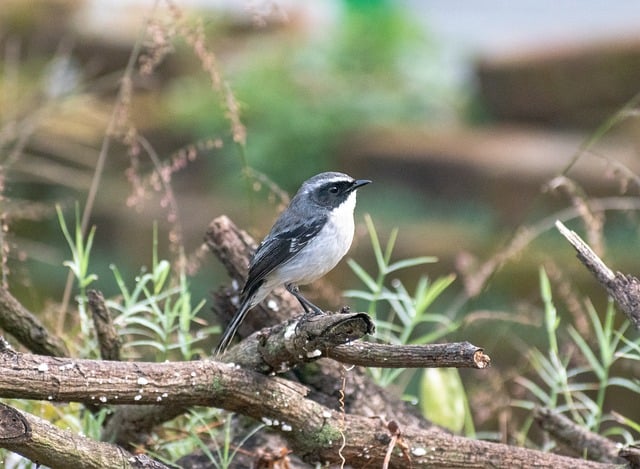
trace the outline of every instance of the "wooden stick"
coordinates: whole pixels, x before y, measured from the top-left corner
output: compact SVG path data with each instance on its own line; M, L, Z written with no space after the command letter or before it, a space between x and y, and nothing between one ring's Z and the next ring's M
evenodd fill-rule
M636 277L618 272L614 273L574 231L570 230L560 221L556 221L555 224L560 233L570 242L577 252L577 257L590 272L594 275L596 279L605 289L618 305L622 311L636 328L640 330L640 281Z

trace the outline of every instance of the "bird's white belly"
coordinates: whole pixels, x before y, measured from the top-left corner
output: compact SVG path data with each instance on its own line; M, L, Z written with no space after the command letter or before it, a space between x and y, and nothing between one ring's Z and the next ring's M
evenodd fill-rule
M353 239L354 229L353 211L355 206L355 192L342 205L332 211L325 225L320 231L303 249L300 253L279 268L279 278L286 279L283 283L305 284L310 283L323 276L333 269L349 250Z

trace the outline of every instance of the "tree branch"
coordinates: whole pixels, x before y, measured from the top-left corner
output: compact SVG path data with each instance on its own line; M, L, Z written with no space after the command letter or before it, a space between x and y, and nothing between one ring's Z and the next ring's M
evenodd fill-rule
M63 341L55 336L51 335L39 319L30 312L15 298L5 288L0 288L0 328L10 334L26 347L35 353L53 356L68 356L69 353Z
M5 349L0 351L0 397L57 401L95 402L117 404L155 404L185 406L200 405L221 407L270 424L287 438L298 455L308 462L318 461L338 464L343 456L349 465L356 467L381 467L391 445L395 445L389 456L389 468L406 468L410 459L413 468L465 466L470 467L517 467L530 466L573 469L578 466L586 468L613 467L596 463L520 448L457 437L435 428L426 429L407 425L396 420L394 430L382 424L380 419L340 413L306 398L308 388L278 377L269 377L235 366L208 360L177 363L116 362L56 358L19 353ZM9 448L11 442L0 440L0 446ZM29 449L21 446L24 455ZM85 456L73 455L80 460ZM33 435L34 426L29 423Z
M636 328L640 330L640 281L636 277L618 272L614 273L574 231L570 230L560 221L556 221L555 225L560 232L572 245L576 249L578 258L589 271L595 276L598 281L619 306L623 312Z
M96 290L89 290L87 293L89 307L92 314L93 320L100 349L100 355L102 359L107 360L120 361L120 347L121 345L119 336L114 324L111 313L107 307L102 293Z
M230 349L221 357L222 361L235 363L245 368L267 374L272 373L283 373L293 368L316 360L324 355L323 351L360 338L374 330L373 324L369 316L364 313L352 313L344 311L340 314L320 314L308 313L268 328L261 329Z
M421 345L401 345L379 344L367 342L360 342L337 346L327 351L327 356L343 363L369 367L394 368L425 368L446 367L483 369L490 366L491 358L484 353L483 349L475 346L469 342Z
M628 463L629 457L629 452L635 453L635 457L638 458L639 454L637 449L628 448L625 458L621 456L621 448L614 442L606 438L594 433L575 423L563 415L546 408L535 408L533 414L535 421L557 441L569 447L579 455L583 455L589 459L601 462L616 464L624 464Z
M22 455L31 460L50 467L72 467L82 469L132 469L136 468L169 469L165 465L151 459L144 455L134 455L113 444L98 442L73 432L59 428L42 419L4 404L0 402L0 447Z
M365 335L373 332L373 323L366 313L352 313L344 310L340 313L320 315L314 314L306 314L269 328L265 328L253 334L230 349L221 357L222 361L234 363L248 369L264 373L283 373L293 368L316 360L321 357L328 357L345 364L371 367L394 368L418 368L441 367L474 368L482 369L490 366L490 358L481 349L468 342L420 345L400 345L378 344L370 342L353 342Z

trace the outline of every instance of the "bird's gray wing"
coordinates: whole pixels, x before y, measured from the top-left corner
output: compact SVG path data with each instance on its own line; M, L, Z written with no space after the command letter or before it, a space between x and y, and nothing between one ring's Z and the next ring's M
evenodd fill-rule
M266 277L277 267L293 257L312 239L318 234L326 222L326 216L311 220L307 220L289 224L289 226L280 226L276 223L271 232L258 247L250 264L248 277L243 290L243 296L250 296L260 287Z

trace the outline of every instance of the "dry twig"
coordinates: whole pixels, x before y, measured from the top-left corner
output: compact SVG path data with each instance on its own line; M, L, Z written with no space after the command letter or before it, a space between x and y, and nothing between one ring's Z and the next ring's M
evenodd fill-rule
M570 230L560 221L556 221L555 225L560 232L572 245L576 249L578 258L583 264L596 278L601 285L605 288L607 292L615 301L623 312L636 328L640 330L640 281L636 277L618 272L614 273L574 231Z

